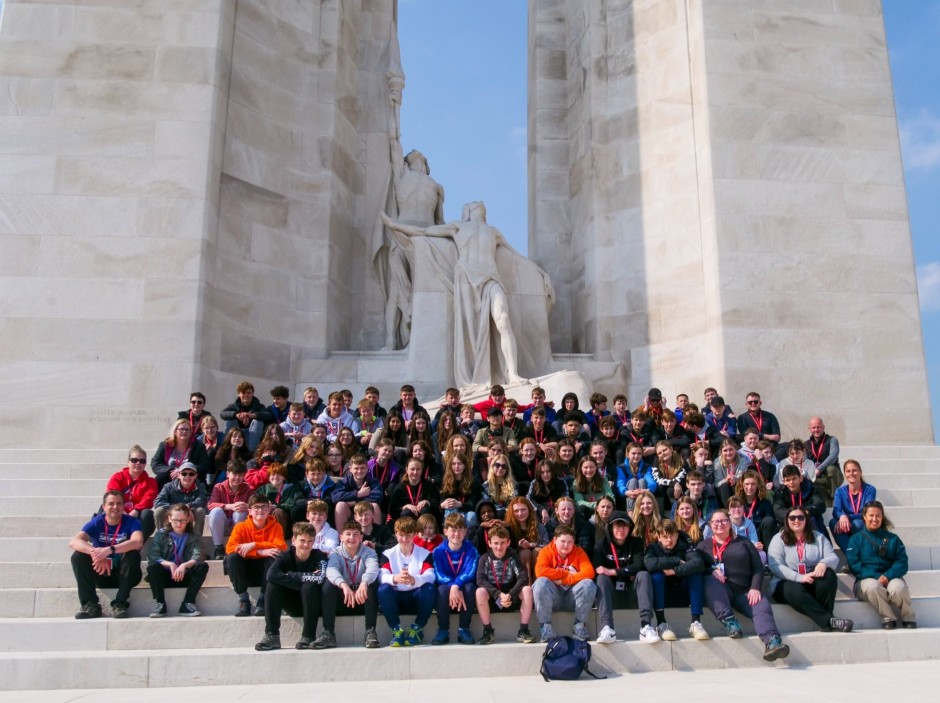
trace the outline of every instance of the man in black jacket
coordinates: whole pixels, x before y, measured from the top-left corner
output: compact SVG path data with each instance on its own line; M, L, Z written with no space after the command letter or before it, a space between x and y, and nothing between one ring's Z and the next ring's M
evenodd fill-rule
M613 626L613 599L615 591L623 593L632 586L636 591L641 625L640 642L655 643L662 640L651 624L653 613L652 582L643 564L644 546L640 538L631 536L635 524L625 512L614 511L607 526L607 534L594 546L593 561L596 575L598 615L602 626L596 642L605 644L616 642L616 633Z
M321 610L321 593L325 572L326 557L318 550L313 549L317 530L307 522L298 522L293 525L292 545L288 551L280 553L268 571L265 595L265 633L261 641L254 646L257 651L280 649L280 624L282 611L286 610L290 616L303 616L303 627L301 639L295 645L297 649L309 649L316 636L316 629Z

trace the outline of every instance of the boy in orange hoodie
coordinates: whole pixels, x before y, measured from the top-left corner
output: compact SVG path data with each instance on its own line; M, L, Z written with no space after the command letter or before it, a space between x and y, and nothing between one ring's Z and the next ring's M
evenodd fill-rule
M536 563L535 572L536 579L533 585L533 593L537 618L540 624L541 642L547 642L555 636L551 623L553 612L560 610L575 611L572 636L583 641L590 638L585 625L596 597L596 586L593 581L595 570L587 553L575 544L574 530L566 525L558 525L551 543L541 550Z
M260 585L260 593L253 614L259 616L264 616L264 596L267 572L279 553L287 550L282 527L271 514L271 503L265 495L253 494L248 501L249 518L235 525L226 546L225 569L239 598L239 605L235 617L243 617L252 614L248 586Z

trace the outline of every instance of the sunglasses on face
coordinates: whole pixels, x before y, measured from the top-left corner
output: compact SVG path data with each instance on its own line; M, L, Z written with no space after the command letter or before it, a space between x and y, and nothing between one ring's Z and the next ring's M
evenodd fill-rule
M788 521L795 522L805 522L806 518L804 515L792 515L787 517Z
M131 464L145 464L147 459L143 458L139 458L135 457L133 458L129 458L128 461Z
M197 474L193 472L181 472L180 476L185 477L196 477Z

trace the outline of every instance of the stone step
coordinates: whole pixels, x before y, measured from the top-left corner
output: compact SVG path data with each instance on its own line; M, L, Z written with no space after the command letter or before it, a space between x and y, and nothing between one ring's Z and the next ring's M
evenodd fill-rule
M899 488L912 490L925 489L940 489L940 470L936 473L870 473L865 471L865 480L875 486L879 491Z
M70 563L66 561L60 562L9 562L0 564L0 589L59 588L74 588L75 583ZM223 575L223 568L222 561L209 561L209 572L205 585L210 586L226 586L230 583L227 577ZM145 583L139 587L146 587Z
M12 517L16 516L29 517L34 515L61 516L80 514L92 515L97 512L101 505L101 499L104 491L103 487L101 492L94 495L68 496L67 500L56 499L45 496L38 496L0 497L0 516Z
M26 534L36 537L49 537L69 540L90 518L92 514L57 516L0 516L0 538L11 538Z
M282 626L281 641L286 647L278 652L259 653L249 646L208 649L199 646L157 650L22 652L0 655L0 688L7 690L27 689L126 688L222 685L251 685L369 680L406 682L431 678L454 679L473 671L486 672L487 677L530 676L539 669L543 646L500 643L487 647L433 646L371 650L341 648L322 651L299 651L291 648L297 632ZM848 635L840 633L799 633L786 637L791 655L783 662L771 666L762 660L763 646L755 636L736 641L723 637L700 643L683 636L678 642L646 645L632 639L593 647L592 671L599 675L734 668L789 668L848 663L921 660L940 649L940 629L924 628L913 631L862 631Z
M117 448L85 449L63 448L50 449L40 448L28 448L24 449L0 448L0 463L4 464L17 463L22 464L63 463L75 462L94 463L113 465L121 465L128 455L128 448Z
M107 480L85 479L39 480L35 478L25 479L0 479L0 495L9 498L24 496L43 498L71 497L76 496L80 497L96 495L99 505L107 484Z
M844 463L845 459L854 458L861 462L881 459L886 460L909 459L940 459L940 445L926 444L922 445L840 445L840 457Z
M115 463L84 462L45 462L34 464L12 463L0 463L0 480L22 479L26 476L45 479L68 480L97 480L101 485L102 491L109 477L124 466L124 462L120 461Z
M905 459L901 460L887 459L869 459L861 462L864 475L873 474L907 473L924 474L936 474L940 468L940 459L931 458L929 459Z
M79 607L74 579L62 586L54 588L29 587L0 589L0 618L63 618L72 616ZM197 600L198 608L206 615L233 615L237 605L229 579L222 573L221 562L210 562L210 572ZM905 577L912 593L921 598L940 597L940 571L912 571ZM153 602L148 584L142 582L132 593L130 614L135 617L147 617L152 609ZM849 604L856 600L852 592L854 577L847 574L840 574L837 602ZM184 589L168 589L166 593L171 612L175 612L183 599ZM114 595L114 589L101 589L101 603L109 602ZM765 592L770 584L765 583Z
M251 647L264 633L263 617L236 618L231 613L190 618L175 616L178 600L169 617L158 619L140 616L118 621L105 617L91 621L80 621L73 618L0 618L0 652L31 651L104 651L150 649ZM853 619L860 631L880 629L880 618L868 604L857 601L847 601L836 604L835 614ZM773 604L778 629L785 634L816 630L810 620L785 605ZM364 623L362 616L344 616L337 619L337 639L341 646L357 645L362 642ZM915 597L912 602L920 625L924 627L940 627L940 597ZM635 638L640 626L637 610L616 610L615 626L622 637ZM493 623L503 641L513 640L518 626L518 613L494 614ZM689 621L688 608L667 609L667 618L677 629L677 634L685 636ZM282 623L282 634L286 641L294 641L299 635L300 619L285 617ZM552 621L561 634L571 632L572 613L560 613ZM723 627L707 611L702 622L713 637L723 634ZM381 642L386 643L392 636L381 614L377 629ZM586 624L593 637L599 630L595 611ZM432 617L425 633L429 639L436 630L436 615ZM478 617L474 617L471 628L478 637L482 628ZM740 620L747 634L753 634L753 626L745 617ZM453 616L452 631L456 633L457 619ZM111 608L103 601L104 611L109 614ZM233 594L230 605L236 605ZM77 608L73 600L73 613Z
M940 506L940 488L935 489L925 488L879 488L877 494L878 499L888 508L895 506L905 507L909 506L918 507ZM940 510L938 510L938 518L940 518Z

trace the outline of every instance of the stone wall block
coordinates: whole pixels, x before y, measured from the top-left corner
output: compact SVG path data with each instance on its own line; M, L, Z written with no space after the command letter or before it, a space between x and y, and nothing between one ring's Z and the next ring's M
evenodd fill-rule
M108 197L38 195L0 195L0 234L27 234L64 236L104 234L111 236L131 236L135 234L138 211L138 201L128 198Z

